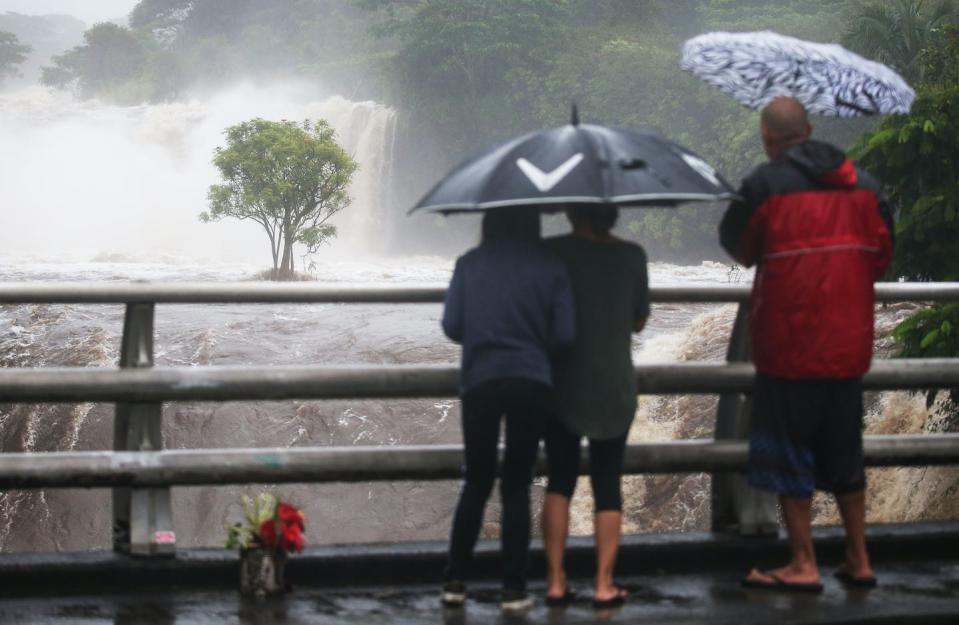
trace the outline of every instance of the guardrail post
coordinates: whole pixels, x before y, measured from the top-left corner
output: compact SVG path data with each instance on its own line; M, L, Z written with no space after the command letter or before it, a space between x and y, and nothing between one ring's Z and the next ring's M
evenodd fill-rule
M175 551L175 535L172 524L170 488L164 487L143 489L113 488L114 550L135 555L173 555ZM162 402L125 402L116 404L114 427L114 451L148 451L162 449ZM121 345L120 368L147 368L153 365L154 304L127 304Z
M712 532L737 532L741 534L762 534L778 532L778 507L775 495L749 487L743 474L714 473L711 480L712 488ZM750 400L741 393L725 393L720 396L717 412L714 439L719 440L744 440L748 438L750 411ZM751 358L748 330L749 302L739 304L727 353L727 362L748 362Z

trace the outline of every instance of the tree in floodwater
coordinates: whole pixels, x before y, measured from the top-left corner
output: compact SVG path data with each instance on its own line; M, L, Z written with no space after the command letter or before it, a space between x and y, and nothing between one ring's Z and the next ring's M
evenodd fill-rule
M336 235L336 228L328 220L350 204L348 186L358 165L336 141L335 133L325 120L297 122L287 121L274 122L258 118L226 128L226 148L217 148L213 162L225 182L210 186L208 194L210 209L199 216L204 223L229 217L257 222L268 235L273 261L272 280L294 278L293 245L302 244L310 254Z
M17 67L27 59L27 55L31 50L30 46L20 44L18 39L15 34L4 31L0 31L0 80L17 75Z

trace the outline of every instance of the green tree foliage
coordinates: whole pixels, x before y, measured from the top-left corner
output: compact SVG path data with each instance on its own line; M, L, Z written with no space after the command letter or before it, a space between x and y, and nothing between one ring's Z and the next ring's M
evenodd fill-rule
M884 182L892 200L899 209L896 231L896 246L892 269L893 276L914 280L959 280L959 140L959 85L947 86L932 85L921 89L910 115L887 118L876 132L868 134L854 147L853 154L865 168L876 175Z
M700 3L699 11L705 30L714 30L740 32L766 29L812 41L834 42L843 23L844 16L850 4L849 0L792 0L788 2L770 2L766 0L710 0Z
M144 78L148 68L149 54L148 45L131 30L112 23L99 23L84 33L84 43L53 59L53 66L43 68L41 82L47 86L74 89L84 98L110 93Z
M949 304L932 306L913 315L897 326L894 331L894 338L901 348L901 358L959 358L959 304ZM951 406L949 423L946 424L945 431L959 431L959 388L953 388L948 392ZM938 389L926 391L927 405L931 406L938 393Z
M223 178L223 183L210 186L208 194L210 209L199 217L206 222L229 218L252 221L260 225L268 236L273 260L273 279L291 278L294 274L293 245L302 244L311 252L337 234L329 219L349 205L348 186L358 165L337 143L334 132L325 121L281 122L254 119L230 127L225 131L226 147L217 149L213 162Z
M923 80L924 66L921 58L923 51L933 46L939 28L956 20L958 6L955 0L884 0L861 3L855 10L842 37L842 44L868 57L891 66L911 81Z
M14 34L9 32L0 31L0 83L5 78L17 75L17 67L25 61L31 50L30 46L22 45Z
M530 76L547 74L564 38L564 25L567 9L565 0L448 0L444 2L421 0L402 2L368 0L363 6L377 10L379 36L396 39L398 45L389 62L395 95L402 105L415 113L418 118L432 120L436 130L459 152L467 151L480 138L500 138L531 127L536 114L530 107L520 104L527 94L525 79Z
M360 92L367 97L378 97L380 93L372 93L374 58L380 43L367 32L367 23L361 19L366 14L349 0L152 0L140 0L130 15L131 28L151 37L176 57L183 81L189 84L201 84L206 88L253 76L287 77L295 75L320 78L324 84L352 94Z

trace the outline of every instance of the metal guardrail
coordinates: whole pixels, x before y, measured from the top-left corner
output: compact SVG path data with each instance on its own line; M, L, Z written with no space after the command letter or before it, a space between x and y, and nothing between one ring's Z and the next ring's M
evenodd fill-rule
M0 282L0 304L59 304L216 303L246 304L307 303L442 303L446 287L439 285L405 286L401 287L337 286L306 283L114 283L110 282L22 283ZM693 286L654 286L650 290L651 300L656 303L741 303L748 300L751 287L747 285ZM877 283L875 299L879 302L914 301L931 302L959 300L959 283Z
M153 322L156 303L251 304L280 303L442 303L445 291L442 286L366 287L296 284L0 283L0 304L126 304L119 369L0 369L0 402L117 401L113 452L0 454L0 488L113 487L115 549L144 555L172 553L175 541L170 510L170 485L305 481L347 481L459 478L462 453L459 446L413 447L267 449L163 451L160 423L163 401L432 397L456 395L458 371L448 366L245 367L153 368ZM721 393L715 440L683 441L628 446L625 464L626 473L661 473L713 471L713 527L717 530L736 527L741 531L756 531L777 524L773 499L749 491L732 473L742 468L746 460L745 427L753 368L749 363L745 328L750 286L655 286L650 289L653 303L740 303L726 363L687 363L636 367L640 393ZM871 466L924 465L959 462L958 435L876 437L866 440L866 460ZM876 361L863 386L872 389L906 389L959 386L958 359ZM886 283L875 286L879 301L959 301L959 283L918 284Z
M102 402L227 401L258 400L380 398L452 397L457 395L459 369L453 366L405 365L285 366L263 367L233 366L129 368L125 369L44 368L0 369L0 402L56 403L97 401ZM694 394L749 393L756 371L751 363L711 363L690 362L636 366L638 389L641 394ZM875 361L862 383L867 390L908 390L941 387L959 387L959 359L900 359Z
M68 452L0 455L0 488L81 487L136 487L218 485L243 483L350 482L458 479L462 477L463 448L459 445L422 445L418 446L392 446L175 450L156 452ZM746 441L687 440L628 445L624 460L626 474L656 474L739 471L745 467L748 453ZM959 463L959 434L940 435L906 435L865 437L864 452L867 466L924 466ZM546 475L545 458L541 456L537 468L537 475ZM586 448L581 466L586 467Z

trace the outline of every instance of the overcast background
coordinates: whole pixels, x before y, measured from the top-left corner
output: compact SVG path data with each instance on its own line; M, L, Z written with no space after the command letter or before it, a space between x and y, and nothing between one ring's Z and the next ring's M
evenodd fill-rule
M90 24L100 21L111 20L117 18L126 17L136 4L138 0L0 0L0 14L8 11L31 15L56 14L65 14L72 15Z

